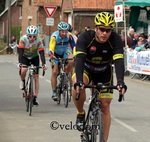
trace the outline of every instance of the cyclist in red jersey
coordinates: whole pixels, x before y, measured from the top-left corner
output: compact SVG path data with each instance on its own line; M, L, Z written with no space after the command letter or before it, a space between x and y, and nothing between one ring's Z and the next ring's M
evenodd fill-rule
M112 85L113 81L113 74L112 65L113 63L115 67L118 89L119 90L120 90L122 94L124 94L126 90L126 86L124 82L124 65L123 50L123 46L122 41L119 35L113 31L113 27L115 26L115 22L113 17L110 13L106 12L101 12L96 15L94 20L95 24L95 30L89 30L82 33L80 35L77 41L76 45L76 49L74 50L75 60L75 71L73 75L72 76L72 80L74 85L73 96L73 100L75 105L77 109L77 114L76 125L78 130L81 131L83 130L83 125L85 121L85 112L83 106L86 99L86 93L84 88L84 84L87 84L91 82L96 85L98 82L102 83L106 85ZM106 90L103 90L100 94L100 99L102 103L101 107L102 113L103 124L104 132L104 142L106 142L108 138L111 121L110 108L110 104L113 96L112 95L113 91L110 89ZM79 90L80 88L80 96L79 100L76 100L76 94Z

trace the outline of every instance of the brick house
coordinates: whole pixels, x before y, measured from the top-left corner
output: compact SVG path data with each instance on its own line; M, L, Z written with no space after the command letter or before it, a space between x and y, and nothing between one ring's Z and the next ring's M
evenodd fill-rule
M17 8L17 10L11 13L13 14L18 13L18 15L13 15L13 20L17 19L16 20L17 23L21 25L21 29L22 35L25 34L25 30L27 26L32 24L38 26L39 28L39 34L42 35L46 35L46 46L48 46L49 38L49 37L53 31L57 30L57 25L60 21L64 21L70 23L73 27L73 29L79 31L79 32L83 31L85 26L90 26L93 30L94 26L94 22L93 20L96 13L103 11L108 11L112 13L114 13L114 7L115 3L114 0L64 0L14 0L15 2L15 8ZM44 9L44 6L53 6L57 7L57 9L53 15L52 18L54 18L54 26L47 26L46 23L46 18L48 18L48 16ZM19 19L20 15L19 14L19 9L21 9L21 13L22 15L21 19ZM4 30L6 36L7 30L7 26L5 26L6 30ZM14 25L13 21L11 25ZM3 21L5 20L0 20Z
M11 3L10 13L11 17L11 25L14 26L20 26L21 24L21 17L20 13L21 13L20 7L17 7L16 4L16 0L12 0ZM8 6L7 4L9 3L6 3L5 10L1 13L0 14L0 38L2 38L6 37L6 36L8 33Z
M102 11L109 11L113 13L114 7L114 0L105 0L107 1L99 0L93 0L95 1L89 0L32 0L19 0L17 1L22 1L22 16L23 14L22 23L22 31L23 35L25 33L25 29L28 25L32 24L34 25L38 25L40 30L40 34L43 34L48 35L57 30L57 25L60 21L64 21L69 23L73 26L75 30L81 31L83 30L85 26L90 26L91 28L95 28L94 27L93 19L96 13ZM45 11L44 8L44 6L55 6L58 8L52 17L54 18L54 26L46 26L46 18L48 18L48 16Z

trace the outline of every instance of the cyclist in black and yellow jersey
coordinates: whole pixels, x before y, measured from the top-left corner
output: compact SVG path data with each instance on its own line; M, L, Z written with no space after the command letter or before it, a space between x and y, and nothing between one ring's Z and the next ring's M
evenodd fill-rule
M77 41L76 48L74 52L75 56L75 71L72 77L73 85L74 83L73 97L74 103L77 109L77 115L76 124L78 131L82 130L82 127L85 121L85 112L83 108L84 102L86 98L85 90L83 86L91 82L96 85L99 81L100 82L106 85L112 85L113 81L113 76L112 63L113 63L115 67L118 89L119 90L120 90L122 94L124 94L126 90L126 86L124 82L124 66L123 49L123 45L121 39L119 35L113 31L113 27L115 26L115 22L113 17L110 13L106 12L101 12L96 15L94 20L95 24L95 30L91 30L83 32L79 37ZM111 121L110 108L110 104L113 96L112 95L112 90L103 90L100 94L100 99L102 103L101 107L102 111L103 124L104 132L104 142L106 142L108 138ZM79 100L76 100L76 94L79 90L80 88L80 96Z

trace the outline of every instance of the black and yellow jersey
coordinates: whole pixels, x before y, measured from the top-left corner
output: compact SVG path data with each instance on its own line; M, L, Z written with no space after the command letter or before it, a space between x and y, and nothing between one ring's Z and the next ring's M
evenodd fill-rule
M91 30L84 32L79 36L79 37L77 41L76 47L74 51L74 54L76 58L75 65L77 77L77 81L81 81L83 80L82 78L84 67L85 67L93 73L97 73L104 72L107 68L109 66L113 63L115 64L115 66L117 78L118 81L123 81L124 71L123 49L123 44L121 38L117 33L113 32L111 34L107 42L103 43L99 43L95 38L95 31Z

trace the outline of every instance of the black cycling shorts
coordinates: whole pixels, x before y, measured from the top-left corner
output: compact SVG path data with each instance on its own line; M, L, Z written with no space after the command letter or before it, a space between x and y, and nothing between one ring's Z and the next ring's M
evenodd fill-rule
M32 59L27 59L27 58L23 56L22 59L22 64L29 66L32 64L35 66L39 66L39 56L36 57ZM35 72L35 74L38 74L39 73L39 69L37 68Z

